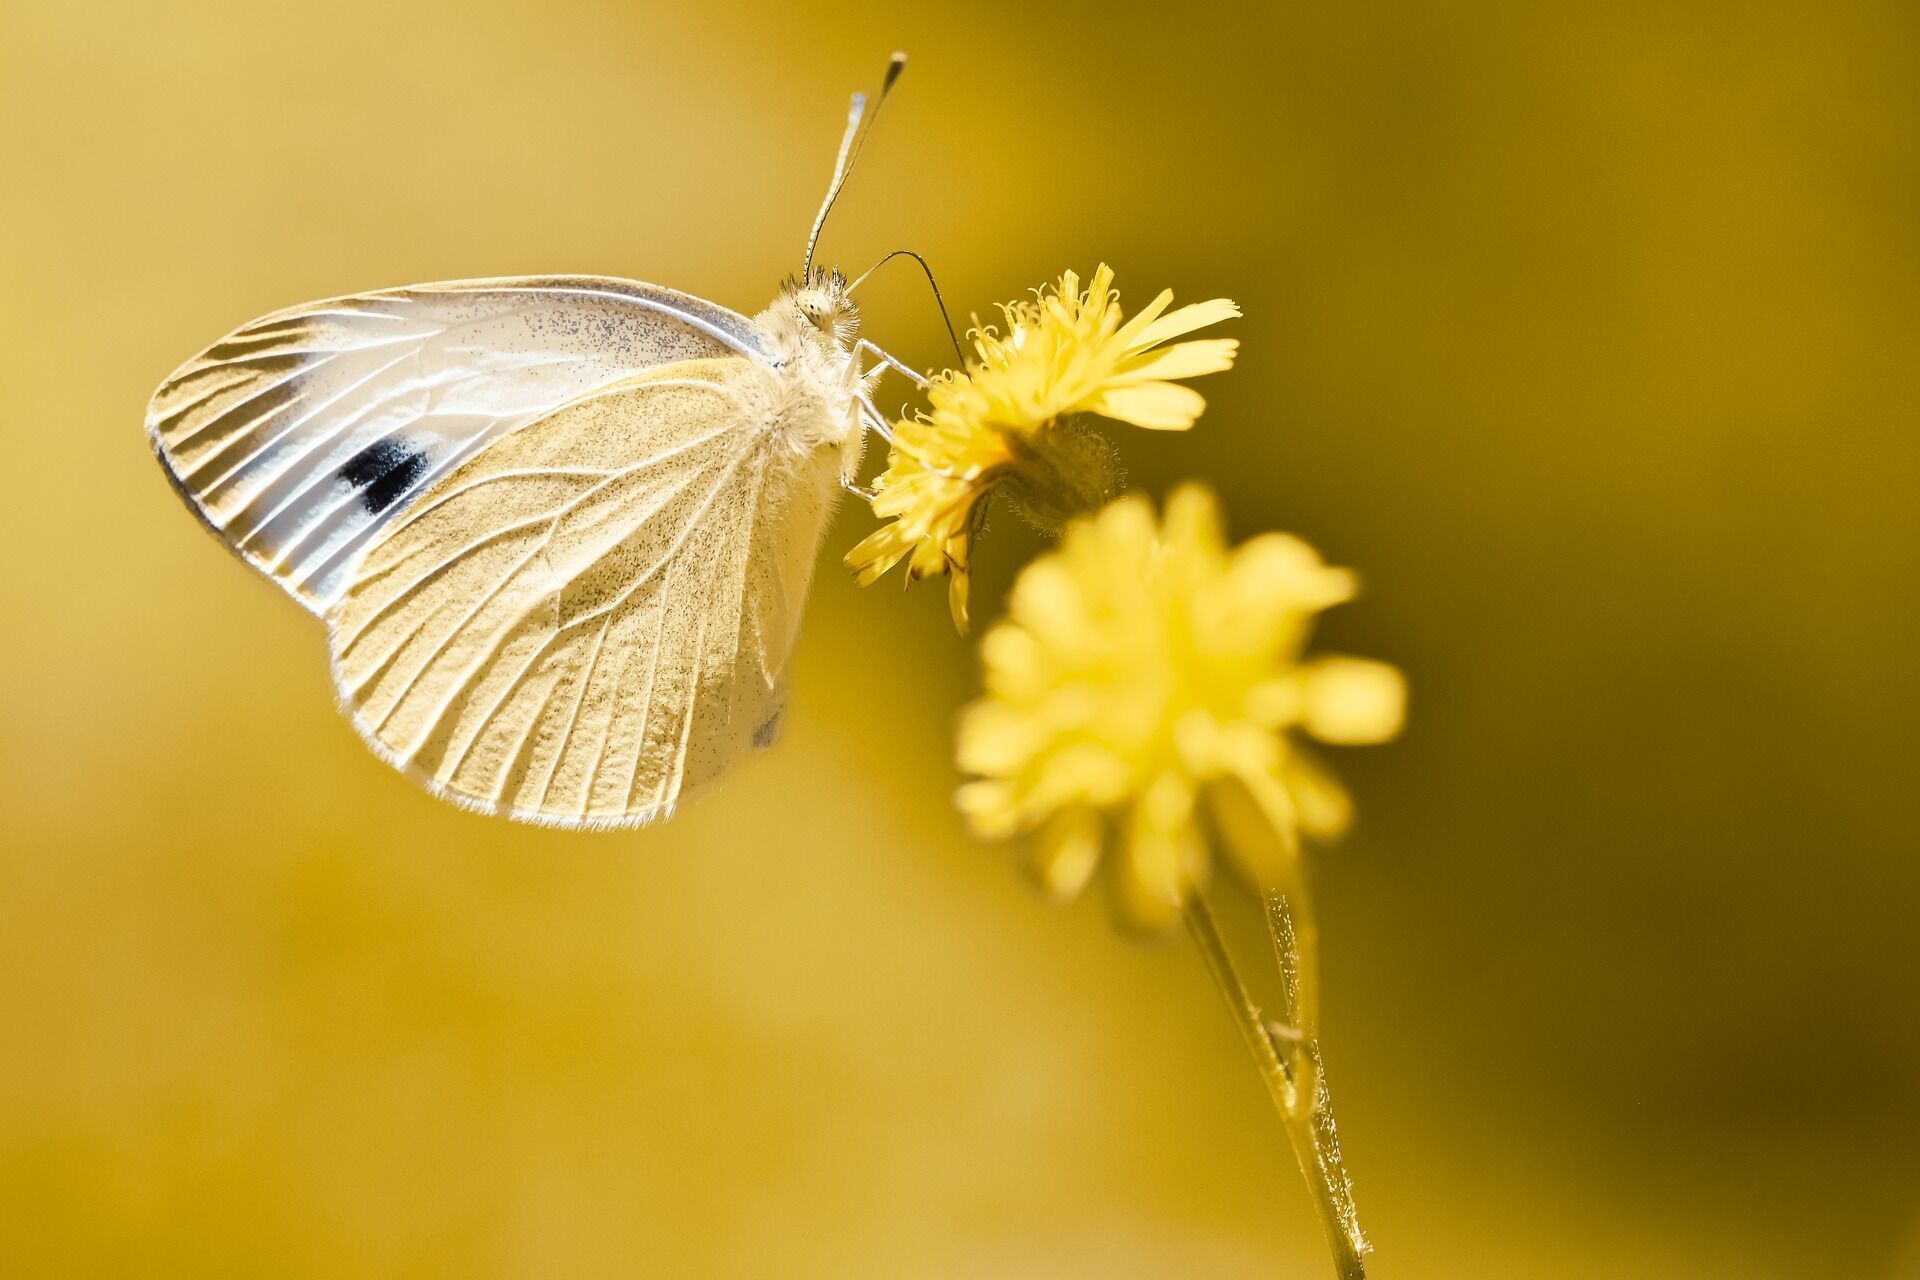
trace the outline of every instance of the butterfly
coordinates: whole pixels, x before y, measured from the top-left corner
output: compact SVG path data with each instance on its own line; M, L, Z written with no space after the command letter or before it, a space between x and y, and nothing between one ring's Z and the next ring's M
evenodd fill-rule
M511 277L430 284L338 297L274 312L232 331L176 370L154 393L145 419L151 444L180 497L227 546L324 621L340 707L376 755L467 809L560 827L625 827L666 816L779 732L786 676L816 558L840 490L854 489L866 429L888 434L870 395L885 370L925 379L859 335L853 281L812 265L818 237L873 118L857 93L800 272L754 317L664 287L598 276ZM905 64L896 53L873 105L876 110Z

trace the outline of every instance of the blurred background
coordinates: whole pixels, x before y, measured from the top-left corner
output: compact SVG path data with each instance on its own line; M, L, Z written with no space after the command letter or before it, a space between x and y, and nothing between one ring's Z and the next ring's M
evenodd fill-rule
M1288 528L1365 574L1369 594L1327 621L1321 644L1401 663L1415 690L1405 738L1337 761L1361 805L1355 836L1318 857L1332 1082L1378 1277L1920 1277L1920 817L1915 808L1920 491L1920 16L1909 3L1041 7L603 3L9 4L0 10L0 396L11 469L0 680L0 1275L21 1276L1321 1277L1328 1264L1279 1126L1190 945L1121 940L1096 899L1062 911L1036 899L1004 850L971 844L952 812L951 720L977 679L939 590L857 589L836 562L873 521L844 509L821 566L783 745L664 828L596 837L521 828L446 808L373 759L333 710L320 627L207 539L171 494L141 435L145 398L174 364L252 315L324 295L449 277L574 271L632 275L755 311L795 267L852 89L870 85L896 45L914 57L824 240L825 257L856 269L901 244L929 255L956 310L983 312L1068 268L1112 261L1125 299L1236 297L1244 353L1191 436L1120 438L1135 490L1211 478L1239 534ZM867 290L868 331L915 365L941 363L944 338L923 289L906 269ZM1002 516L979 548L976 616L988 621L1035 538Z

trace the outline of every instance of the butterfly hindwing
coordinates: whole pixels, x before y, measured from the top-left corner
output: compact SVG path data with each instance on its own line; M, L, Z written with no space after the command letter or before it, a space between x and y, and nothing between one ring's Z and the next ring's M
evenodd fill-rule
M674 361L721 357L762 358L751 322L721 307L659 287L600 277L523 277L431 284L322 301L270 314L233 332L181 367L156 392L148 409L148 435L178 491L228 545L314 611L323 611L347 580L354 560L411 501L492 441L592 388Z
M835 450L798 455L761 427L779 399L775 374L755 358L730 356L677 362L597 389L492 442L432 482L370 542L327 614L338 693L361 733L386 758L469 807L563 825L620 825L662 815L776 730L785 686L784 671L839 474Z

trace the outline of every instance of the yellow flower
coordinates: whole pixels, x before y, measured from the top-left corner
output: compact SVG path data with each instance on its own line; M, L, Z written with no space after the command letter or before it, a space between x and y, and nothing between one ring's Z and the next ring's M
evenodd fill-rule
M968 557L971 540L985 514L983 499L1004 483L1027 515L1043 528L1054 529L1111 497L1117 470L1105 441L1071 424L1071 415L1090 413L1149 429L1182 431L1193 424L1206 403L1198 393L1174 381L1230 368L1238 345L1235 339L1170 340L1240 314L1233 303L1222 298L1169 311L1172 293L1166 290L1130 321L1122 315L1110 268L1102 264L1084 290L1073 271L1029 302L1004 305L1005 336L987 328L972 332L974 351L962 370L939 374L928 389L929 410L896 424L887 468L877 480L873 511L889 522L857 545L845 559L866 586L906 558L908 582L942 572L950 574L950 603L957 628L966 631Z
M1333 836L1346 827L1352 808L1337 781L1289 736L1292 729L1328 743L1378 743L1398 733L1405 703L1403 678L1387 664L1346 657L1301 657L1315 614L1354 596L1356 580L1292 536L1268 533L1229 550L1213 496L1198 486L1175 491L1159 523L1146 499L1126 496L1070 529L1059 549L1030 563L1013 586L1008 616L982 640L986 695L963 712L958 749L960 767L981 778L962 787L958 799L976 832L990 838L1037 831L1035 868L1047 890L1063 898L1076 894L1093 875L1114 828L1121 850L1112 868L1120 915L1143 929L1165 928L1211 876L1210 842L1201 834L1204 820L1246 876L1263 887L1290 877L1299 834Z

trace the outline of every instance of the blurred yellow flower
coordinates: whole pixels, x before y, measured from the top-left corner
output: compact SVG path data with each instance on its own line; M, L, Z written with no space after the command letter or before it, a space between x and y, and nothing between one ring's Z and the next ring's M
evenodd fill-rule
M1288 731L1333 743L1372 743L1391 738L1401 726L1405 693L1400 672L1383 663L1345 657L1301 657L1315 614L1354 596L1356 581L1295 537L1267 533L1230 550L1212 494L1191 484L1173 493L1161 523L1143 497L1123 497L1069 530L1059 549L1030 563L1013 586L1008 617L982 640L986 695L964 711L959 732L959 764L980 778L963 786L958 801L977 833L992 838L1037 831L1035 866L1045 888L1062 898L1078 893L1101 862L1110 818L1121 839L1113 883L1121 918L1144 929L1165 929L1210 877L1211 859L1202 820L1256 886L1288 880L1300 835L1333 836L1346 827L1352 811L1345 791Z
M1111 269L1102 263L1084 289L1073 271L1029 302L1002 306L1007 333L977 328L966 368L937 375L928 390L930 409L896 424L887 469L877 479L873 511L889 522L862 541L845 559L867 586L904 558L909 581L944 572L950 574L950 603L957 628L966 631L968 549L985 511L982 499L1004 483L1028 517L1052 530L1110 498L1117 472L1105 440L1072 426L1071 415L1089 413L1155 430L1184 430L1194 422L1206 404L1198 393L1174 380L1229 369L1239 344L1233 339L1170 340L1240 314L1233 303L1222 298L1169 311L1172 291L1164 291L1130 321L1122 315Z

